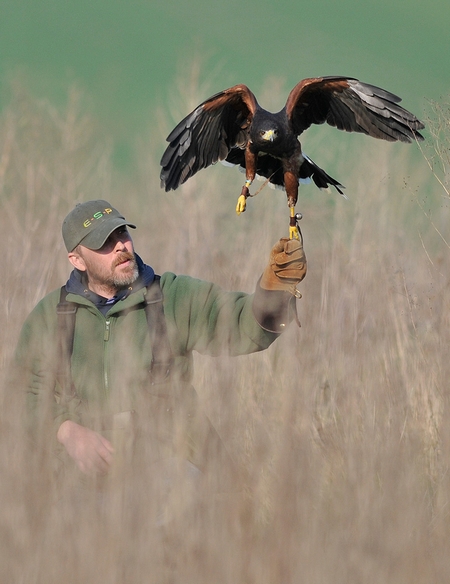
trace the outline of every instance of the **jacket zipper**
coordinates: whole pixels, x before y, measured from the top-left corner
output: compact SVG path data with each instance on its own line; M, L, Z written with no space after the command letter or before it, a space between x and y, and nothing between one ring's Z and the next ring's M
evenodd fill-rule
M103 373L104 379L104 385L106 394L108 394L109 382L107 368L107 354L106 347L105 345L104 358L104 369ZM110 324L111 322L108 318L105 322L104 339L105 343L109 341L110 333Z
M108 341L109 340L110 330L110 321L109 319L105 321L105 328L104 337L104 341Z

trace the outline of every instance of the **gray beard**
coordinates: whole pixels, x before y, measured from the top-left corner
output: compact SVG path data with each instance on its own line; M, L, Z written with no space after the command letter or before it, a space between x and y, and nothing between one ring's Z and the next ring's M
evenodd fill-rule
M125 274L120 275L115 273L112 278L111 282L115 287L122 288L130 285L134 283L137 279L139 275L138 267L137 268L136 262L134 266L133 272L127 275Z

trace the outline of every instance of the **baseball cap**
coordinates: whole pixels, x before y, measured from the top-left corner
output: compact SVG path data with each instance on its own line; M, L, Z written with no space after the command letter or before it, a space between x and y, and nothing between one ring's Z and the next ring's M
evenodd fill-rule
M133 228L137 228L134 224L127 222L123 216L109 203L104 200L95 200L77 204L73 210L67 215L62 224L62 234L67 251L71 252L80 244L92 250L97 250L101 248L111 233L117 228L125 225Z

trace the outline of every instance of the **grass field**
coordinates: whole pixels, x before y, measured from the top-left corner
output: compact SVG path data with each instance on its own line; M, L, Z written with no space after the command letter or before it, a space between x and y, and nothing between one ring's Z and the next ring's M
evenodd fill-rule
M171 521L157 526L151 512L161 490L160 476L149 469L140 469L139 480L124 476L102 501L57 501L54 479L46 470L45 455L30 457L25 432L22 388L9 386L2 375L0 447L0 582L31 584L82 583L349 584L426 584L450 581L449 539L450 441L448 385L450 377L449 275L448 113L443 105L431 114L433 131L421 155L416 146L391 145L356 136L332 135L335 130L323 129L312 138L310 155L346 185L349 200L305 186L299 204L309 269L298 305L301 329L294 324L267 352L238 358L196 356L196 387L205 408L237 465L233 475L236 492L219 501L200 488L176 485L170 495ZM163 113L159 117L160 133L136 145L136 176L119 177L111 165L111 146L84 109L82 96L72 91L66 111L60 111L16 88L15 98L0 120L0 217L2 236L0 354L3 374L9 364L23 319L40 298L66 280L69 270L60 233L61 220L77 201L105 197L139 225L134 239L137 252L159 272L170 270L212 280L226 288L251 292L274 244L287 231L287 209L283 193L265 188L238 219L233 211L243 175L220 166L202 172L177 193L168 195L159 189L158 160L169 125Z

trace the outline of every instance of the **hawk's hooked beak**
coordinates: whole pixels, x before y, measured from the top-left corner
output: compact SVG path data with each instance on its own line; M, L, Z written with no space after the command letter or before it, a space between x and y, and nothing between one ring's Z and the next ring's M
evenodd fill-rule
M262 138L267 141L271 141L272 142L275 138L276 133L275 132L273 129L271 129L266 131L262 134Z

